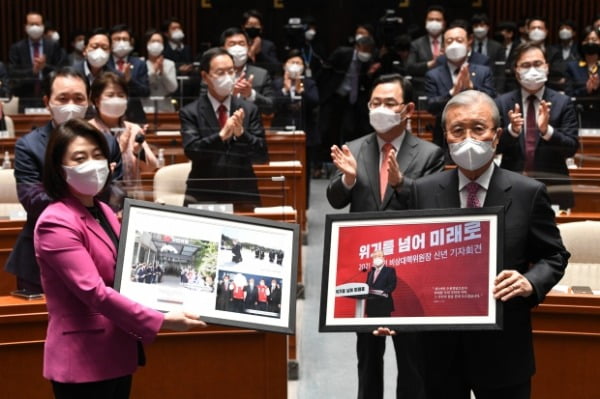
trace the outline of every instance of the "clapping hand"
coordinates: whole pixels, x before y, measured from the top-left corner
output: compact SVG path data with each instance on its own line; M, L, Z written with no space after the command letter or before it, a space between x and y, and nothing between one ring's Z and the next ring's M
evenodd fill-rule
M520 105L516 103L514 109L508 111L508 116L510 121L511 127L512 132L517 135L521 133L524 122L523 115L520 109Z
M350 151L347 145L343 145L341 149L336 145L331 146L331 157L335 166L343 173L345 181L344 182L348 185L354 184L356 177L357 164L356 160Z

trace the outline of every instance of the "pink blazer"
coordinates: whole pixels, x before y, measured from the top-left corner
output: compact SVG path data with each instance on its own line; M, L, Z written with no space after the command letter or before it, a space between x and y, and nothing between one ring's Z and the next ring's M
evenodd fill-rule
M58 382L71 383L98 381L132 374L137 368L137 340L148 343L155 339L165 315L126 298L112 288L115 275L117 251L107 234L86 208L76 198L68 197L48 206L38 219L34 234L35 253L39 266L49 314L49 321L44 351L44 377ZM102 203L97 202L116 234L119 235L119 221L109 207Z

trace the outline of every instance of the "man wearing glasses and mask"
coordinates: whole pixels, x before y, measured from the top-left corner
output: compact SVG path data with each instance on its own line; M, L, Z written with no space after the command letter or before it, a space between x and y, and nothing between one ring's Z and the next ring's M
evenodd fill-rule
M339 148L335 145L331 147L331 157L338 170L333 176L327 190L328 201L335 208L340 209L350 204L350 212L382 211L407 208L400 201L400 186L410 187L412 180L420 177L441 171L444 165L443 151L438 146L415 137L407 131L407 121L413 113L415 106L411 100L412 90L409 83L397 74L381 75L375 82L368 105L370 122L375 132L352 141ZM385 337L378 337L368 333L357 333L358 379L358 398L383 398L383 356L385 349ZM414 335L406 333L397 335L393 337L398 369L397 398L419 398L422 394L421 378L413 363Z

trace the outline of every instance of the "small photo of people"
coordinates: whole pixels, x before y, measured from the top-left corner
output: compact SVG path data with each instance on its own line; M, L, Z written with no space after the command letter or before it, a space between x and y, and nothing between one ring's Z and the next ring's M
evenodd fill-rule
M216 307L217 310L250 314L260 316L279 318L281 311L281 279L265 276L243 273L235 273L228 271L219 271L218 276Z
M225 229L221 237L220 249L218 259L218 266L228 268L243 267L244 271L258 269L263 270L279 266L277 270L273 269L273 272L279 272L286 261L286 253L284 249L288 247L278 243L277 239L270 235L251 232L245 232Z

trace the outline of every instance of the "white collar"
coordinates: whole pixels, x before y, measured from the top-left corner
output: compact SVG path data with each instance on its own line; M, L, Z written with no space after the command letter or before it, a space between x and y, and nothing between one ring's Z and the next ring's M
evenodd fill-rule
M226 97L226 98L222 103L215 98L207 91L207 96L212 106L215 113L217 113L218 108L221 104L225 106L227 109L227 111L230 111L231 107L231 96Z
M490 183L494 168L494 162L492 161L489 166L475 181L483 188L487 191ZM464 175L460 169L458 169L458 174L459 182L458 184L459 192L463 190L466 185L472 181Z

